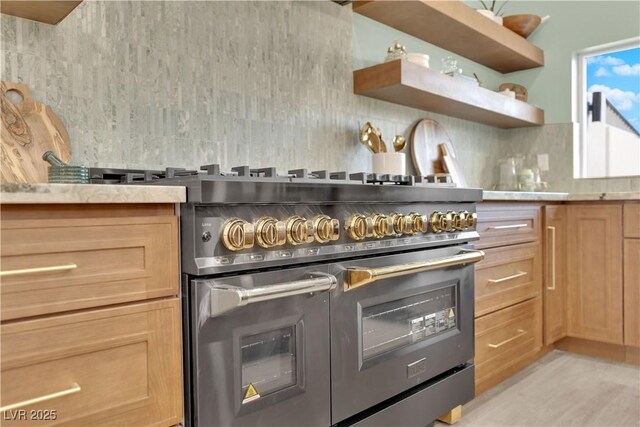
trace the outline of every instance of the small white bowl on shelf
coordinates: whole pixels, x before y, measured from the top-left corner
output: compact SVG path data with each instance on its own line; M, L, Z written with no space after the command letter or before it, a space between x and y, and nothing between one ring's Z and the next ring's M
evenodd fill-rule
M410 53L406 55L406 59L411 62L424 67L429 68L429 59L430 59L429 55L420 53Z

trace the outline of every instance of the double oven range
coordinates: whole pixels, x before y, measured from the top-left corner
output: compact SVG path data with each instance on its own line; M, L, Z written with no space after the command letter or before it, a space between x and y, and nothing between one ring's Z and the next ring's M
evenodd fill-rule
M333 425L400 426L429 425L439 416L474 397L473 264L485 256L470 244L477 239L475 205L481 198L481 190L459 188L418 177L295 171L281 177L274 169L235 168L223 175L218 165L208 165L200 172L168 170L161 178L146 172L150 184L187 186L187 203L181 206L181 251L185 354L186 425L196 426L328 426Z

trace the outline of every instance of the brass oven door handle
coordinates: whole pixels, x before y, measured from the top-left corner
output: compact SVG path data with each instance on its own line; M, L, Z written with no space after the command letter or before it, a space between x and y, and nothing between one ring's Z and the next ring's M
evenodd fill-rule
M65 396L77 393L81 391L81 386L75 383L70 388L42 396L7 405L0 408L0 414L8 411L17 409L33 405L54 399Z
M495 349L499 348L527 334L527 331L526 331L522 329L518 329L516 335L501 342L497 344L488 344L488 347Z
M488 279L487 282L491 284L497 284L513 280L520 277L526 276L528 273L523 271L519 271L519 272L513 275L504 277L499 279Z
M21 275L39 274L43 273L56 272L69 271L77 268L78 266L75 264L69 264L65 265L62 265L46 267L40 267L34 268L22 269L3 271L0 272L0 277L16 276Z
M551 232L551 280L552 286L547 286L547 290L556 290L556 226L547 226L547 230Z
M524 228L528 227L528 224L524 223L522 224L518 224L499 226L490 226L485 229L487 230L504 230L513 229Z
M248 289L222 284L210 284L210 317L216 317L234 309L248 304L293 296L308 293L319 292L334 289L337 284L337 280L335 276L326 273L314 272L306 279L259 287Z
M373 268L351 267L346 270L346 279L345 290L350 290L381 280L413 274L422 272L475 263L481 261L485 256L484 251L474 250L467 250L456 255L412 263L383 267Z

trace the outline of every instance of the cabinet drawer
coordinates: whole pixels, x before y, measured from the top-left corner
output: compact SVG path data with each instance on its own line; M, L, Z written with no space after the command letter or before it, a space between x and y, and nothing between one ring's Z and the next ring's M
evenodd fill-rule
M508 247L485 250L486 258L475 266L475 315L478 317L539 295L541 291L541 255L539 242Z
M636 203L626 203L623 208L624 232L624 237L629 238L640 238L640 204Z
M176 295L178 282L177 223L175 216L106 218L62 220L2 220L1 260L2 278L0 285L1 299L1 319L5 320L166 296Z
M540 207L536 206L514 206L498 204L480 204L477 209L478 217L478 221L477 230L480 236L480 240L476 244L476 248L483 248L515 244L519 243L535 241L539 239L540 231Z
M1 384L2 390L3 426L51 425L55 424L84 426L101 425L172 425L181 421L182 407L180 314L178 298L157 302L145 303L5 324L0 328L2 373ZM30 415L38 411L43 415L55 410L55 420L30 420ZM20 410L26 411L27 421L11 420L20 414Z
M506 370L521 359L540 349L542 344L541 335L541 309L540 298L536 298L496 312L475 320L475 347L476 383L487 381L494 376L498 376L501 371Z

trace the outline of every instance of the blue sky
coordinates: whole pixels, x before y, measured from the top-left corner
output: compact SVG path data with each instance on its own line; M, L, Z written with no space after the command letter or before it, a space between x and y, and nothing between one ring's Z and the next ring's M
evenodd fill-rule
M640 47L626 50L604 54L587 58L587 92L604 92L607 98L636 129L640 131Z

